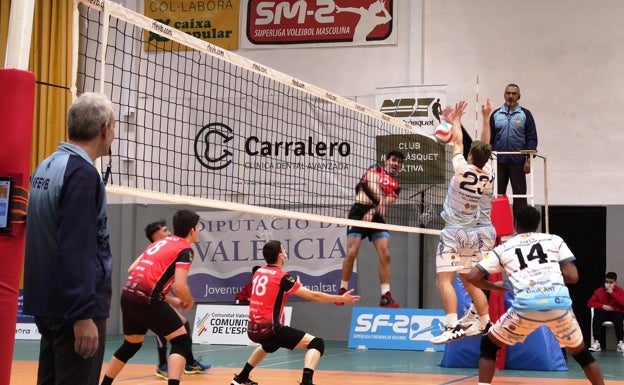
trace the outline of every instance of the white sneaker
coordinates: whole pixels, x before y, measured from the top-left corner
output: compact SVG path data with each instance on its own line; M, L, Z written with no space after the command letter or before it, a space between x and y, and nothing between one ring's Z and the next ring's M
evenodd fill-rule
M461 328L467 329L475 325L478 327L480 323L479 321L480 319L478 314L469 309L468 308L465 315L457 322L463 327Z
M619 341L617 345L616 351L620 353L624 353L624 343L623 341Z
M445 329L441 335L431 338L430 342L434 344L445 344L449 342L453 342L461 339L466 336L465 332L459 324L453 326L447 325Z
M599 341L595 340L593 344L590 346L588 350L592 352L600 352L601 350L601 346Z

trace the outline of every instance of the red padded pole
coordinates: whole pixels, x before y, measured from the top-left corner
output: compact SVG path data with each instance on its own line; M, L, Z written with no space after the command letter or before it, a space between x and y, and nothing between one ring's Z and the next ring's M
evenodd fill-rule
M14 185L28 190L29 178L31 170L31 155L35 92L35 77L31 72L14 69L0 69L0 176L11 176L14 180ZM0 235L0 260L2 264L0 271L0 326L0 340L4 346L0 350L0 384L9 384L14 346L18 297L23 267L25 244L25 223L12 223L10 233Z

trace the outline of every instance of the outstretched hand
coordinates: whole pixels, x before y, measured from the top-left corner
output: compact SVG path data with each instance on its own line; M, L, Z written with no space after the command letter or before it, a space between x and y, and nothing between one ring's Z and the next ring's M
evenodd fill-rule
M465 110L467 106L467 103L464 99L456 104L455 108L452 114L452 118L455 119L461 119L461 118L465 112Z
M493 109L492 102L490 98L487 98L486 103L485 105L481 105L481 110L483 118L484 119L489 119L489 117Z
M338 297L340 297L340 302L347 303L352 303L356 302L360 300L361 296L357 295L353 295L354 289L350 289Z

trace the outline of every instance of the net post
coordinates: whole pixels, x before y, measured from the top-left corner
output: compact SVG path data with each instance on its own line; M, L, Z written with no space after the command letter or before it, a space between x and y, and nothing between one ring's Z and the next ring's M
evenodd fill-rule
M21 1L15 1L11 2L8 34L5 61L5 68L13 68L23 70L28 70L31 43L32 29L34 14L34 0L23 0Z

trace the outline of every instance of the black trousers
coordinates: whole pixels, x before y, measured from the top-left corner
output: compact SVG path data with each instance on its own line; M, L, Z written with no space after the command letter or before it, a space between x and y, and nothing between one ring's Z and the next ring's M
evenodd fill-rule
M55 319L35 317L35 321L41 335L37 385L65 385L69 384L82 385L98 385L103 361L106 339L106 319L94 319L98 332L99 339L97 352L92 358L84 359L75 352L73 324L67 322L61 319Z
M594 315L592 323L593 333L594 340L602 341L604 336L602 336L602 323L606 321L611 321L614 325L614 330L618 341L622 341L624 336L624 313L616 311L605 311L600 309L594 308Z
M525 195L527 192L526 174L524 172L524 164L505 164L497 163L497 173L496 177L498 194L501 195L506 193L508 183L511 182L512 191L513 195ZM514 211L523 206L527 205L527 198L517 198L513 197L513 207Z

